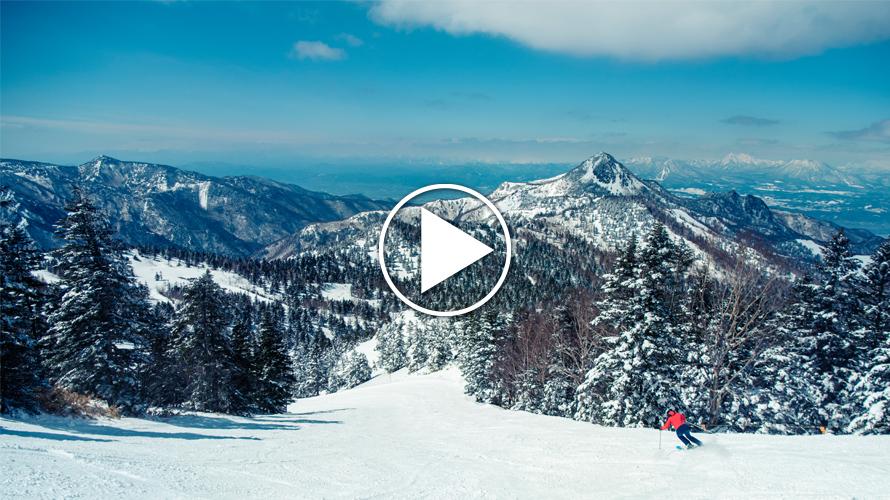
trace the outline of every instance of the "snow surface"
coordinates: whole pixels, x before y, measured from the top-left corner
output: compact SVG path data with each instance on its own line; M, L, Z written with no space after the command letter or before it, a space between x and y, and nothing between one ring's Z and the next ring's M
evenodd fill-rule
M824 249L822 246L811 240L807 239L797 239L796 241L802 246L811 252L813 256L817 257L821 257L823 255Z
M161 419L75 420L44 416L19 420L0 419L0 487L4 497L176 498L584 498L615 497L648 498L779 497L886 498L890 489L890 436L831 436L699 435L706 447L691 451L675 451L676 437L665 431L660 451L658 430L605 428L560 418L534 415L471 402L462 393L460 377L452 370L428 375L382 374L359 388L295 402L286 414L242 418L208 414Z
M322 295L326 300L335 300L339 301L346 300L354 300L352 293L352 284L346 283L328 283L323 286Z
M141 255L137 250L127 254L135 276L137 280L145 284L149 289L151 301L160 302L171 302L163 293L169 288L176 285L185 286L193 279L199 278L209 269L215 282L225 290L230 292L249 295L252 299L267 302L274 298L266 290L251 283L245 278L233 272L209 268L207 265L189 266L177 259L168 260L159 256L149 256ZM156 279L159 272L162 279Z
M360 343L355 347L355 351L365 355L372 369L372 375L375 376L384 373L384 370L378 366L379 358L379 353L377 350L378 341L376 335L374 337L364 342Z

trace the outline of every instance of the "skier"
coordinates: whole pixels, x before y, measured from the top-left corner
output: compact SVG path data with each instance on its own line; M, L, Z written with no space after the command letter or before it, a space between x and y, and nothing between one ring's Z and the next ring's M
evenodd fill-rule
M702 446L702 442L692 436L690 428L686 422L686 418L684 414L669 409L667 413L668 418L661 428L662 431L672 426L676 431L678 438L690 449L696 446Z

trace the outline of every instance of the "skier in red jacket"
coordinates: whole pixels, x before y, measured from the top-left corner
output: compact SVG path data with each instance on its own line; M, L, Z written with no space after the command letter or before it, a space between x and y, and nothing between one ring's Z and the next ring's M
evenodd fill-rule
M678 438L685 444L687 448L692 448L696 446L702 446L702 442L692 436L690 428L686 422L686 418L684 414L669 409L667 413L668 418L661 428L663 430L673 427L676 431Z

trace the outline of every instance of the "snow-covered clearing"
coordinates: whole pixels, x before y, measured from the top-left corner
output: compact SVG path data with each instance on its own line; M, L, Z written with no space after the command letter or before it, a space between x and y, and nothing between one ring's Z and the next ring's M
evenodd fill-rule
M356 389L295 402L288 414L241 418L216 415L185 416L162 420L129 419L88 421L44 417L21 420L0 419L0 490L5 498L34 497L95 497L408 498L528 498L669 497L686 498L742 497L886 497L890 491L890 436L868 437L844 436L783 437L755 435L699 435L706 447L691 451L674 451L675 436L663 433L663 449L659 450L657 430L604 428L559 418L539 416L473 403L463 396L459 378L453 370L429 375L383 375Z
M817 257L821 257L825 249L820 245L811 240L807 239L797 239L796 241L802 246L811 252L813 256Z
M325 299L332 300L353 300L354 298L352 294L352 284L344 283L328 283L322 286L322 295Z
M127 254L135 276L137 280L145 284L149 289L151 300L159 302L167 302L171 301L162 294L170 287L175 285L184 286L188 285L189 281L200 277L209 269L215 282L228 292L246 294L259 301L267 302L274 298L266 290L251 283L245 278L233 272L210 268L206 265L194 266L189 266L177 259L168 260L159 256L144 256L137 251L133 251Z

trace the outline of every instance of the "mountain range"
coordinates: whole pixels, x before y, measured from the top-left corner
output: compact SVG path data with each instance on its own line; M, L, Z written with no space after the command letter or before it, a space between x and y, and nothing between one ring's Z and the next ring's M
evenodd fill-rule
M262 178L242 176L215 177L162 165L127 161L101 156L79 166L65 166L8 159L0 160L0 185L8 186L23 209L32 236L44 249L58 245L53 235L53 226L64 214L64 206L76 185L84 190L109 217L120 238L129 245L171 245L195 250L239 256L249 255L313 222L339 220L359 212L386 208L390 202L376 201L360 195L336 196Z
M718 160L682 160L660 157L640 157L627 159L624 164L640 177L657 180L666 188L684 196L696 196L708 192L732 190L758 194L771 208L799 212L848 227L861 227L885 235L890 233L890 195L890 177L883 171L849 165L836 167L816 160L774 160L760 159L744 153L731 153Z
M797 213L773 210L760 198L735 192L710 193L696 197L681 197L663 188L659 182L643 180L609 154L601 153L588 159L569 171L554 177L530 182L506 182L488 196L504 215L516 235L531 234L541 241L558 242L567 238L578 237L601 248L614 250L622 246L634 233L641 239L656 222L663 222L678 240L684 240L693 252L718 267L732 265L736 256L765 265L814 260L839 226ZM335 241L347 241L358 247L356 254L374 258L378 232L385 212L359 214L343 221L314 224L268 247L265 255L270 258L288 258L305 251L322 251ZM493 223L493 215L478 201L468 198L431 201L425 206L438 215L456 223ZM849 229L847 233L856 252L863 254L871 252L884 240L868 231ZM415 208L407 208L406 220Z
M102 156L77 167L16 160L0 160L0 185L8 185L22 208L33 237L44 248L54 247L53 226L62 216L64 204L76 184L86 191L109 216L122 241L131 245L171 245L189 249L239 256L260 255L269 258L289 258L307 249L322 250L343 244L362 247L361 253L373 258L378 230L391 203L360 196L335 196L257 177L213 177L168 166L118 160ZM771 208L759 197L740 194L733 190L688 197L668 190L660 183L676 174L667 164L660 165L662 181L645 180L607 153L599 153L564 173L544 180L503 183L489 195L511 224L512 230L550 240L573 236L608 250L618 248L633 234L642 237L657 220L665 224L676 238L685 240L694 252L718 265L752 249L751 259L764 262L812 260L839 226L798 213ZM427 205L439 215L456 222L489 223L492 215L471 198L432 201ZM867 231L848 228L847 233L857 253L870 253L883 239ZM803 176L804 167L785 164L789 176ZM732 161L754 161L745 156L726 159L727 169L733 172Z
M640 176L664 182L669 181L673 183L690 181L724 183L739 182L748 182L779 183L789 187L806 188L833 187L862 188L873 179L860 171L836 167L823 162L808 159L782 160L759 159L744 153L730 153L718 160L682 160L660 157L639 157L631 158L626 161L627 166ZM890 188L890 180L886 180L883 185Z

